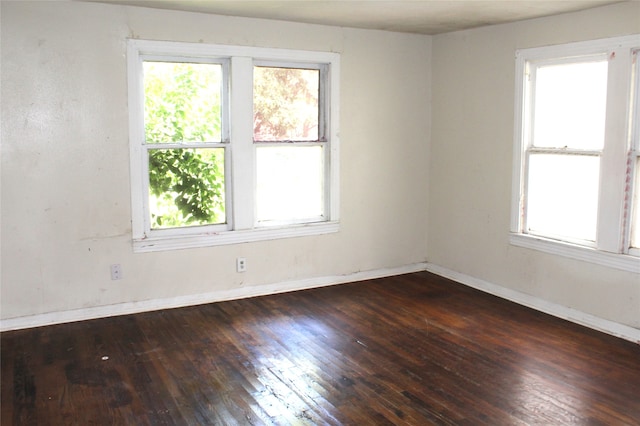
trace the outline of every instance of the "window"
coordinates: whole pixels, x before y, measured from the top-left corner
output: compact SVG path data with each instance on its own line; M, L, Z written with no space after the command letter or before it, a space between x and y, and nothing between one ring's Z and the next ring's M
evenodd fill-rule
M618 38L520 50L516 56L516 109L513 202L510 240L514 244L627 270L640 271L640 238L637 230L640 226L639 138L638 52L640 40L638 36Z
M146 153L148 172L148 199L150 230L196 226L225 224L225 187L224 183L225 145L222 130L223 67L226 62L216 63L162 62L149 60L143 61L144 131L143 149Z
M152 251L216 245L336 232L338 228L338 95L339 55L333 53L182 43L130 40L128 47L132 213L134 251Z
M320 84L326 68L311 69L291 68L271 66L254 66L254 91L253 95L254 129L253 139L256 144L256 168L257 182L256 217L259 224L293 221L322 220L324 203L323 162L325 141L324 126L320 126L321 115L318 107L321 103Z

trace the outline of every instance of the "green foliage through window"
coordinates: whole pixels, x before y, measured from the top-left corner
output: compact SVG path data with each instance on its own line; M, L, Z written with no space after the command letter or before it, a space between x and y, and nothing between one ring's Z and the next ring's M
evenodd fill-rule
M158 149L149 151L149 169L150 211L153 222L151 227L158 228L174 227L189 225L203 225L215 223L223 223L225 218L224 201L224 148L210 148L208 149Z
M225 223L224 158L224 148L182 148L164 149L161 144L206 143L221 143L221 105L222 67L218 64L173 63L164 62L144 62L145 136L149 149L149 202L152 228L162 228Z

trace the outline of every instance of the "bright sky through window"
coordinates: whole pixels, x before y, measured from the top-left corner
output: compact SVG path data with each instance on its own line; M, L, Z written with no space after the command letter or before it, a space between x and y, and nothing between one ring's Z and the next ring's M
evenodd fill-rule
M533 88L532 147L529 157L527 207L527 230L532 233L554 237L566 237L579 240L596 241L600 163L599 152L604 144L604 134L607 87L607 60L580 62L536 67L535 84Z

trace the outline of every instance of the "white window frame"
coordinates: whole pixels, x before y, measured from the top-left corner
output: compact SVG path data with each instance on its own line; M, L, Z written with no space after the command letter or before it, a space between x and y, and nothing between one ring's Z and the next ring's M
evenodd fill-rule
M516 77L513 176L510 236L510 244L633 272L640 272L640 261L637 250L629 248L630 214L625 208L625 196L630 197L635 189L625 184L633 170L628 170L627 162L631 155L637 155L637 141L633 143L631 123L637 121L632 118L632 86L634 51L640 47L640 35L628 36L551 46L523 49L516 51ZM527 93L530 68L544 64L592 58L604 54L608 61L607 99L604 149L599 153L591 153L600 157L600 177L597 230L595 244L549 238L526 233L525 226L526 220L525 215L527 167L527 151L533 151L528 130L529 98Z
M338 53L267 48L129 39L127 44L131 194L133 248L135 252L147 252L221 245L339 232L339 91L340 57ZM207 62L222 63L228 71L223 78L223 100L228 93L228 103L223 106L223 139L220 145L225 147L226 224L165 229L151 229L148 217L148 157L145 145L144 117L143 60L172 60L188 62ZM324 126L325 202L325 216L321 221L300 223L291 222L270 226L258 224L255 218L255 145L253 139L253 65L267 63L277 66L307 66L326 70L321 85L324 89L320 106Z

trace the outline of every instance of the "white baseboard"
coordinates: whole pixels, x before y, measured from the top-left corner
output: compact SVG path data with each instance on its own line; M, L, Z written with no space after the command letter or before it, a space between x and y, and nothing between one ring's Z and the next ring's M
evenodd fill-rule
M342 275L321 277L256 286L244 287L201 294L182 296L173 298L155 299L137 302L131 302L73 310L41 314L0 320L0 331L6 331L101 318L159 310L184 307L216 302L274 294L359 281L422 271L426 270L426 263L418 263L397 267L358 272Z
M557 317L640 344L640 329L635 328L604 319L513 290L430 263L417 263L398 267L365 271L342 275L321 277L219 291L202 294L182 296L173 298L147 300L58 312L48 313L0 320L0 331L8 331L71 322L159 310L176 308L294 291L417 272L426 270L462 284Z
M523 293L504 287L433 264L427 263L426 270L433 273L471 287L502 298L563 319L636 343L640 343L640 329L635 328L598 317L578 310L554 303Z

